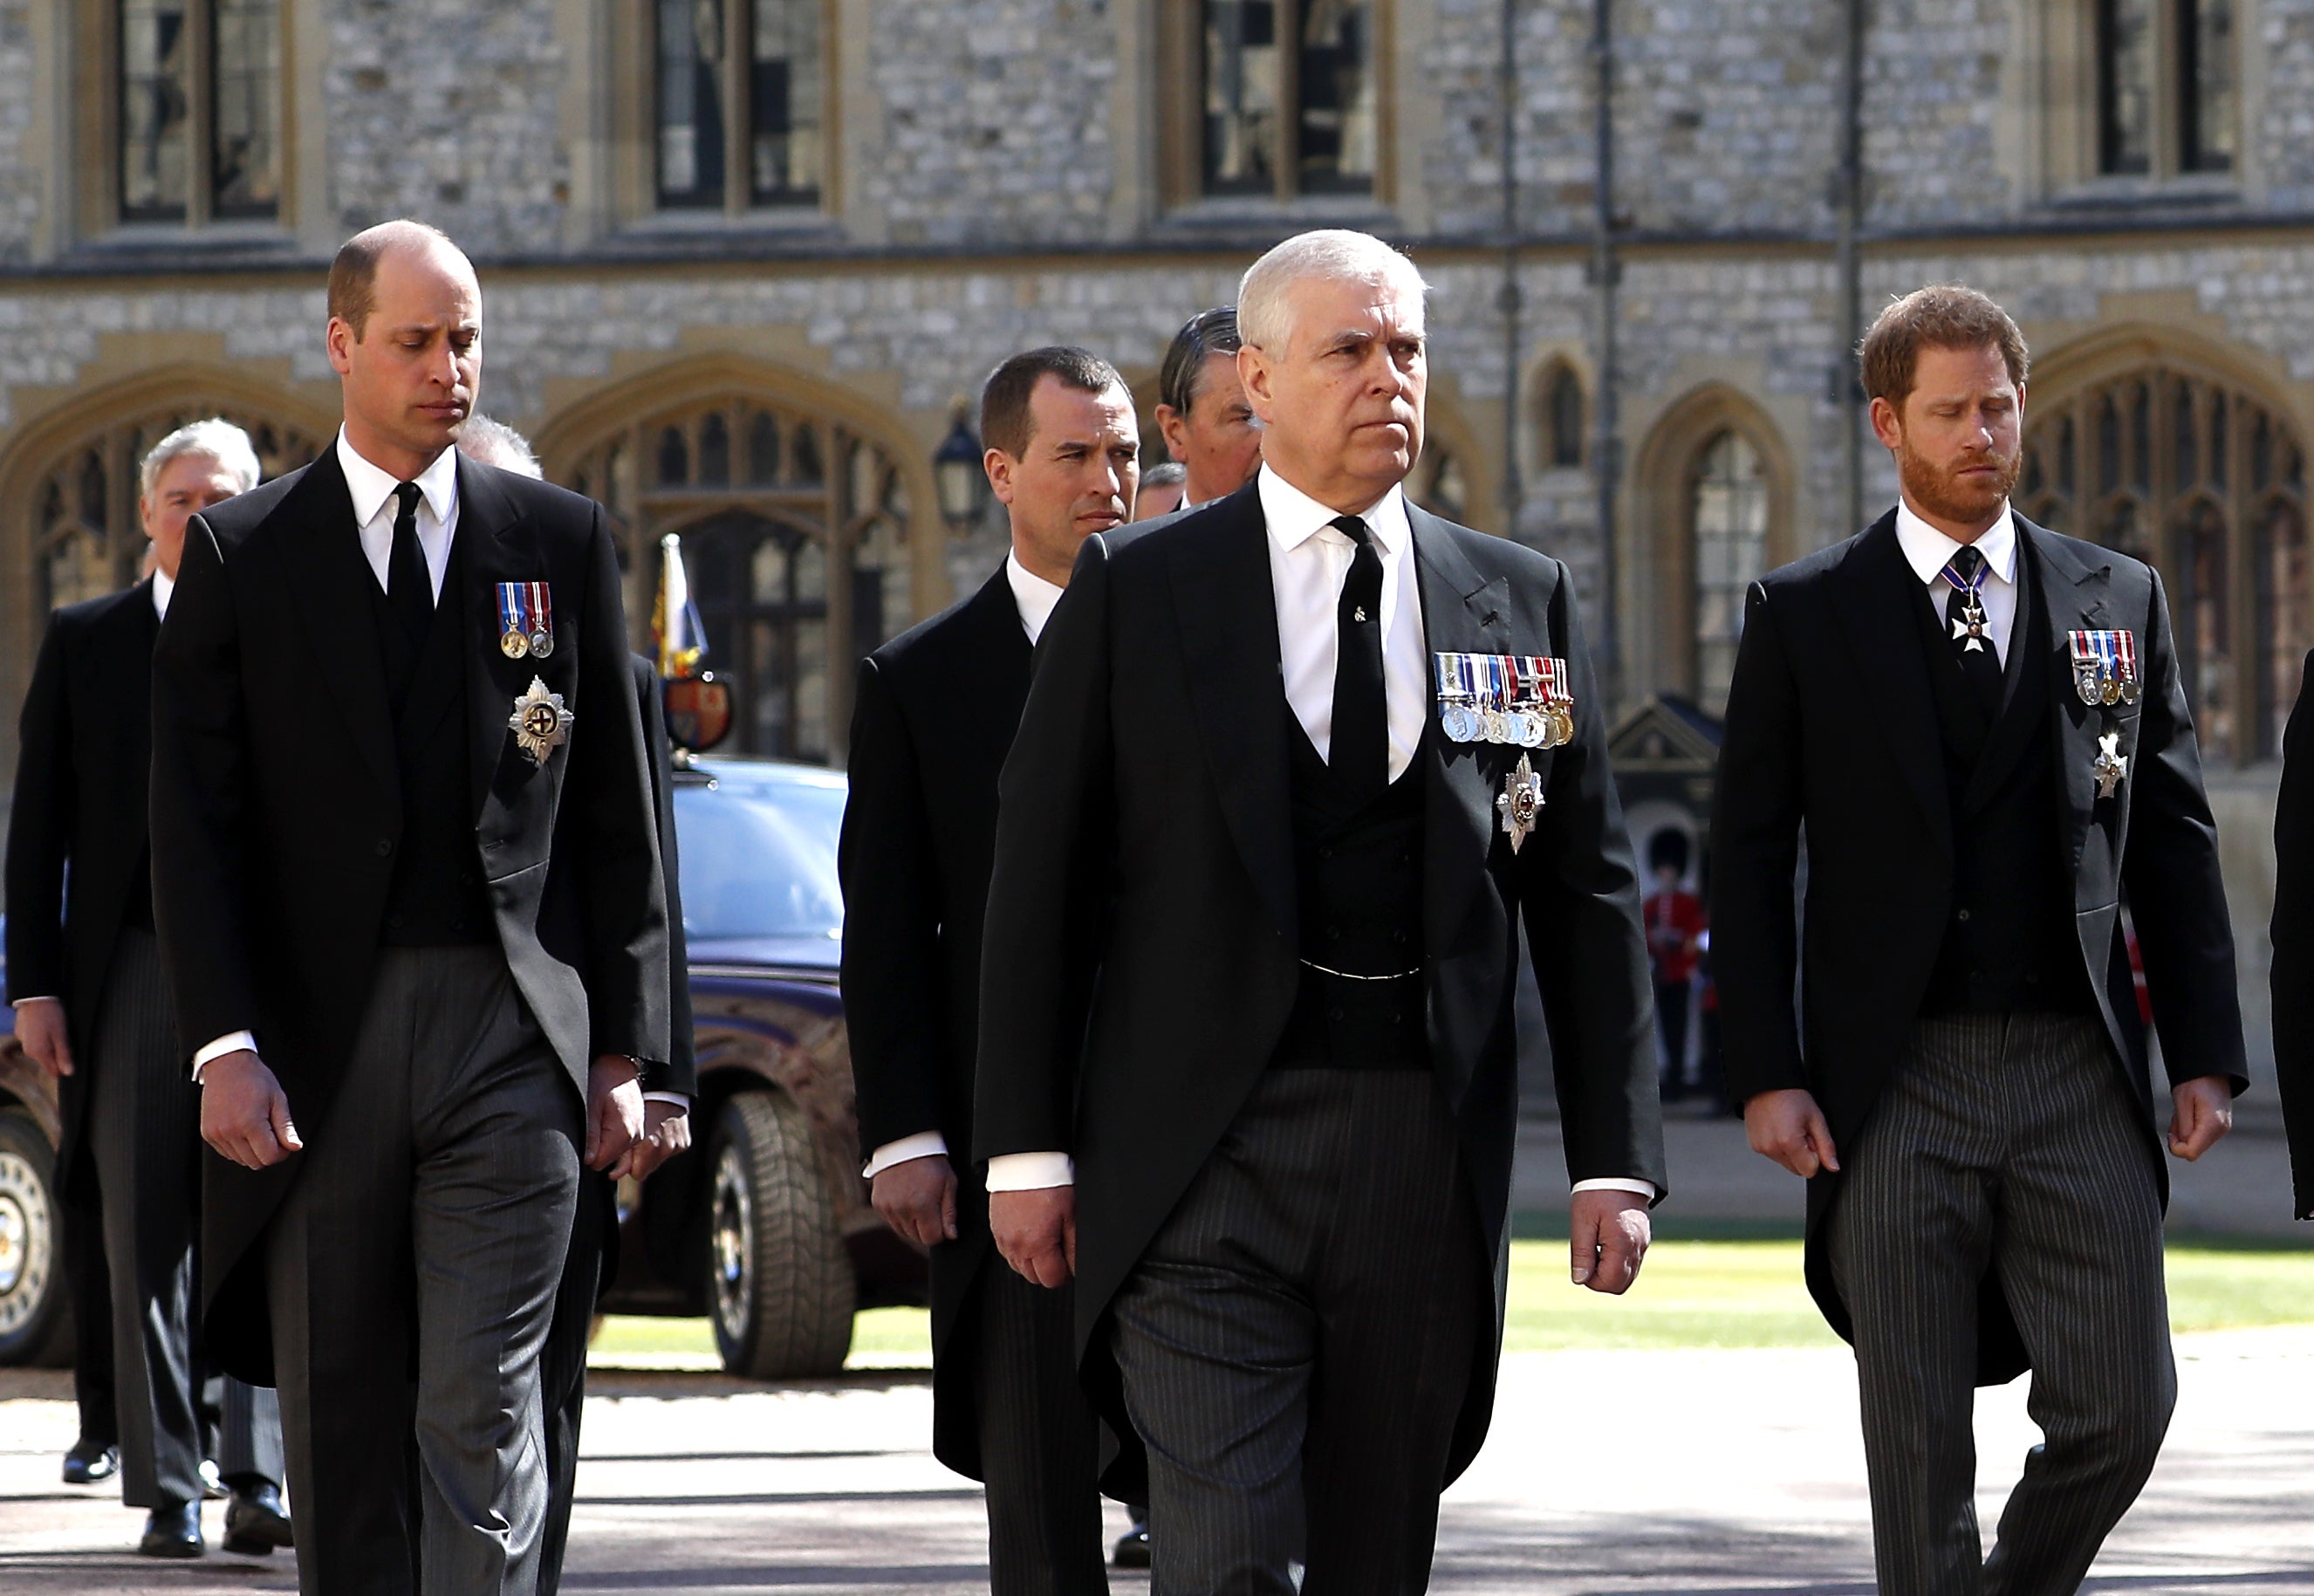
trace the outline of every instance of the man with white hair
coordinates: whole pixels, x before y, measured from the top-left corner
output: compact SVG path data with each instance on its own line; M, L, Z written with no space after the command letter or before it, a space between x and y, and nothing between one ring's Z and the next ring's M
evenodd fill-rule
M1090 1390L1147 1443L1156 1592L1417 1592L1427 1585L1440 1493L1475 1453L1490 1418L1516 1094L1513 966L1523 916L1549 1018L1570 1178L1574 1283L1613 1293L1630 1286L1648 1239L1647 1204L1665 1187L1648 979L1634 865L1607 763L1604 724L1565 569L1552 559L1427 515L1400 488L1420 454L1426 369L1423 281L1407 258L1365 234L1326 230L1287 240L1247 272L1239 297L1245 391L1263 423L1263 470L1235 495L1171 519L1089 537L1050 624L1003 781L984 948L976 1152L986 1160L993 1234L1016 1271L1048 1287L1075 1279L1078 1352Z
M212 418L174 429L141 463L139 513L154 560L151 575L122 592L58 610L52 615L23 710L6 866L8 992L24 1051L57 1080L62 1127L57 1186L68 1194L96 1194L110 1282L123 1502L149 1511L139 1550L152 1556L199 1556L205 1548L199 1510L205 1493L204 1367L194 1320L199 1098L179 1067L155 934L147 828L151 662L162 617L169 606L190 517L257 485L261 468L247 434L231 422ZM278 1487L284 1469L275 1393L225 1381L216 1466L234 1492L225 1524L228 1550L264 1553L291 1541Z

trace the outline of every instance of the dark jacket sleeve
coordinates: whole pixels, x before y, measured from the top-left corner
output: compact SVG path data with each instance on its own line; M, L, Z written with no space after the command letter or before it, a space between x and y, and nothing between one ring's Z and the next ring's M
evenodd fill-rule
M861 661L850 740L849 789L837 860L845 905L841 978L864 1155L903 1137L941 1129L945 1026L940 940L941 895L916 752L906 724L873 657Z
M30 997L66 998L63 920L66 863L72 851L77 803L66 692L66 645L59 620L50 616L20 718L18 759L4 866L6 994L11 1002Z
M1537 829L1516 853L1521 900L1548 1027L1569 1180L1640 1177L1667 1190L1656 1055L1654 1009L1634 860L1607 754L1607 726L1570 581L1561 566L1550 624L1575 673L1576 737L1556 755Z
M2274 825L2275 885L2272 923L2273 959L2270 972L2273 1036L2278 1089L2291 1142L2295 1189L2293 1213L2300 1218L2314 1217L2314 711L2302 681L2299 696L2287 723ZM2314 654L2310 654L2306 672L2314 678Z
M1069 586L1043 633L1024 715L1002 776L997 837L983 948L979 1056L976 1060L974 1159L1034 1151L1073 1151L1075 1090L1094 982L1100 921L1116 864L1111 787L1109 551L1104 535L1094 534L1079 552Z
M2204 1076L2226 1076L2237 1093L2248 1087L2230 918L2220 864L2214 820L2208 804L2162 586L2157 573L2152 580L2144 651L2147 679L2130 773L2136 782L2121 875L2136 930L2167 1071L2173 1084Z
M696 1063L688 982L687 947L683 928L671 749L666 735L660 679L652 662L638 655L631 661L649 763L666 902L669 1029L667 1059L646 1068L641 1078L644 1089L696 1096Z
M189 523L175 588L156 643L154 666L150 829L155 912L163 963L182 1045L189 1051L259 1023L252 975L245 863L249 781L240 682L240 641L229 580L216 538L198 516Z
M615 553L600 507L595 507L588 533L588 578L579 639L579 703L592 708L592 722L576 725L562 803L572 817L561 842L577 849L566 866L575 871L587 951L591 1053L624 1055L664 1064L669 1052L667 911L648 753L633 684Z
M1798 954L1795 885L1803 811L1803 735L1797 691L1767 590L1755 583L1747 595L1745 622L1734 669L1717 772L1711 853L1710 959L1718 1001L1727 1092L1736 1104L1764 1092L1808 1087L1796 1009Z

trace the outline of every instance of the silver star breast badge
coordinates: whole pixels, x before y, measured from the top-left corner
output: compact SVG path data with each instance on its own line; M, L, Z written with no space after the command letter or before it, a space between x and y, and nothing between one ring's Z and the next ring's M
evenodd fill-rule
M552 750L565 743L574 718L561 694L548 691L541 677L534 675L530 686L516 701L508 724L522 753L542 768Z
M2118 730L2102 733L2098 737L2099 753L2092 766L2098 788L2097 795L2100 799L2111 798L2127 774L2128 759L2118 751L2122 734Z
M1541 778L1533 769L1529 756L1523 753L1516 765L1506 778L1505 789L1496 800L1503 828L1515 853L1532 830L1544 799Z

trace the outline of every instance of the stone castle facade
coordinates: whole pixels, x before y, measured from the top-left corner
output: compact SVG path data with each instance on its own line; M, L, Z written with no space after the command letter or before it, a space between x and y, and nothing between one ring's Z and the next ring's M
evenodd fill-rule
M852 658L994 569L1002 533L941 517L932 457L987 369L1022 346L1079 341L1124 368L1147 407L1167 339L1278 236L1313 224L1365 226L1409 246L1434 285L1431 446L1414 487L1432 507L1570 560L1630 707L1658 692L1718 707L1748 578L1850 533L1843 278L1838 236L1845 30L1859 24L1855 293L1865 310L1925 280L1965 279L2009 304L2036 348L2027 510L2156 559L2177 611L2242 917L2246 994L2259 985L2273 757L2314 630L2302 448L2314 427L2314 0L1614 0L1615 447L1595 438L1603 323L1590 264L1599 160L1592 7L1548 0L0 0L0 701L20 698L47 609L134 573L134 456L174 419L219 410L259 429L270 467L295 464L331 436L336 397L320 340L326 260L346 233L397 214L440 225L477 259L487 299L484 408L532 436L551 476L605 500L626 541L633 617L645 621L661 533L684 533L720 667L739 679L745 746L840 761ZM1873 514L1894 496L1894 473L1868 444L1853 498ZM1597 525L1602 463L1616 489L1612 538Z

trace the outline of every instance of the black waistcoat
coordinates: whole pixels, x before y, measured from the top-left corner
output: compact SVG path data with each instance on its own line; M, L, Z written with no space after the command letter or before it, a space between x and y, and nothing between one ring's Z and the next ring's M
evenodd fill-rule
M2071 883L2063 850L2047 662L2051 642L2029 550L2019 547L2018 596L1999 714L1988 718L1963 674L1935 604L1918 604L1952 814L1956 860L1952 907L1921 1010L1924 1014L2087 1011L2093 1004L2075 937Z
M482 879L473 816L468 754L466 628L463 540L454 538L443 589L421 647L410 646L380 587L369 584L396 732L396 751L403 822L380 933L381 942L393 946L437 946L491 942L496 933Z
M1362 805L1345 801L1333 776L1289 709L1290 789L1303 965L1296 1002L1272 1063L1280 1068L1422 1069L1428 1066L1423 1010L1422 856L1423 800L1419 758L1380 795ZM1399 979L1356 980L1350 975L1397 976L1414 972Z

